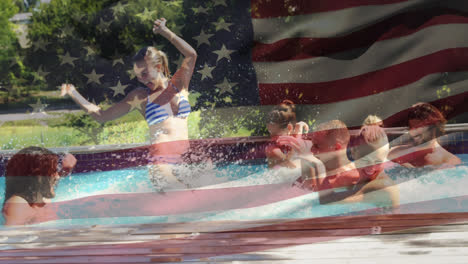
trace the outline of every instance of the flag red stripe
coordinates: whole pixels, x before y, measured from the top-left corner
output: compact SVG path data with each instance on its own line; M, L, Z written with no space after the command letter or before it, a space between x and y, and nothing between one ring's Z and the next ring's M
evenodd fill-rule
M110 217L155 216L178 214L194 213L223 210L242 209L255 207L277 202L304 195L311 192L297 187L292 187L290 183L285 183L281 184L273 184L213 189L175 191L164 193L128 193L97 195L66 201L50 203L51 214L47 215L45 219L36 219L40 222L63 219L99 218Z
M467 14L456 10L446 9L432 9L423 11L401 14L362 30L350 34L346 36L334 38L297 38L285 39L272 44L265 44L257 42L252 51L252 60L255 62L265 62L282 61L303 59L329 55L335 53L371 45L376 42L406 36L431 26L445 24L468 23L468 17L462 16Z
M266 105L273 105L281 103L285 99L291 100L297 104L323 104L336 102L368 96L397 88L414 82L427 75L440 72L455 72L468 70L468 48L456 48L441 51L396 65L380 70L360 75L355 77L342 79L334 81L318 83L283 83L273 84L259 83L259 92L261 104Z
M441 99L430 102L429 103L440 109L446 118L446 119L450 119L465 113L468 112L468 104L465 103L468 101L468 92L464 92L456 95ZM405 109L385 119L384 123L386 127L394 127L407 126L407 118L409 109Z
M409 0L349 0L345 1L341 0L313 0L315 1L307 0L272 0L268 1L262 0L251 0L252 13L251 11L252 18L261 18L284 17L290 16L332 11L348 8L371 5L382 5L406 2Z

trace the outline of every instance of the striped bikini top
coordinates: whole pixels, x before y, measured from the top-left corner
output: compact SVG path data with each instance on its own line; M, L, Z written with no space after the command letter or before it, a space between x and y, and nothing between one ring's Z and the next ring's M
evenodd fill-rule
M151 102L148 96L145 113L145 119L148 121L148 125L152 125L163 122L171 116L174 116L180 118L187 118L191 111L191 107L187 99L182 95L180 93L176 86L170 82L169 82L176 91L178 92L179 96L178 108L178 112L175 116L171 107L170 102L161 106L161 105Z

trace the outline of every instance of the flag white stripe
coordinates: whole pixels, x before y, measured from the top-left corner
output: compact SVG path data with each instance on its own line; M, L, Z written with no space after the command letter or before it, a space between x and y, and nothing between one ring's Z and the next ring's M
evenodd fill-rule
M387 91L376 94L370 96L366 96L339 102L316 105L296 105L301 112L308 113L315 113L315 122L319 123L335 119L339 119L346 123L350 127L360 126L365 118L370 114L375 114L385 119L401 111L408 109L414 104L420 102L430 102L463 93L468 91L468 72L451 72L449 73L439 73L427 75L416 82ZM265 111L269 111L272 106L250 106L248 107L224 108L218 108L214 111L219 115L226 119L231 118L233 112L241 114L256 110ZM437 93L445 84L451 89L450 93ZM204 110L208 112L213 110Z
M450 0L446 1L422 0L414 0L395 4L368 6L364 6L349 8L336 11L316 13L313 14L274 18L256 18L252 19L254 34L254 40L263 43L270 44L283 39L299 37L308 38L325 38L343 36L362 29L368 26L384 20L395 15L409 11L429 7L427 6L435 5L442 8L447 7L459 10L468 10L467 2Z
M468 24L448 24L429 27L408 36L376 42L368 49L357 49L332 55L329 57L321 57L299 60L279 62L255 62L254 65L259 83L305 83L324 82L337 80L352 77L382 69L443 50L451 48L468 47L468 38L454 37L462 32L468 32ZM357 58L352 60L339 58L351 58L355 57Z
M391 90L372 95L339 102L320 105L304 105L304 111L310 113L318 113L316 119L317 123L328 121L332 119L338 119L343 121L350 127L360 126L365 118L371 113L375 114L384 119L385 119L399 112L409 108L414 104L420 102L430 102L436 100L445 98L468 91L468 72L453 72L455 73L432 74L425 77L414 83ZM447 86L451 88L451 93L438 94L437 92L445 85L444 81L449 79L453 80L447 82Z

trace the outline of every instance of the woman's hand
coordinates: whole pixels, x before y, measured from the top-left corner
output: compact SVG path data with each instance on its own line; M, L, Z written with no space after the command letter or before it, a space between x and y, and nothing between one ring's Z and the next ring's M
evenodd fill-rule
M154 34L160 34L164 33L168 31L168 28L166 26L166 20L165 18L162 18L158 19L154 22L153 31Z
M61 161L62 163L62 170L59 172L60 176L65 176L70 174L75 166L76 166L77 161L75 157L71 154L70 155L69 153L64 156L63 157Z
M75 88L73 84L62 84L61 89L61 95L62 97L66 95L71 95L72 91L76 89Z
M309 128L308 124L302 121L296 123L292 134L297 138L302 138L302 135L309 132Z
M63 169L72 170L75 166L77 162L77 161L73 154L67 153L64 157L62 161L62 167Z

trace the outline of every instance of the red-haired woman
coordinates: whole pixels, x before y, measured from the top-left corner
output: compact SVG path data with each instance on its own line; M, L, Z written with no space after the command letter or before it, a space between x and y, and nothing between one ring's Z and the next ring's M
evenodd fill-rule
M74 156L70 154L61 157L53 152L44 148L36 147L29 147L21 150L10 158L6 166L5 183L6 187L5 192L5 197L2 211L5 221L5 225L25 225L54 219L54 213L48 210L46 206L50 199L55 197L55 187L61 176L68 175L76 164L76 160Z
M446 120L442 113L434 106L428 103L419 103L414 105L409 109L408 118L409 135L411 140L410 144L402 146L397 146L391 149L389 156L390 159L407 167L421 167L429 165L438 166L452 166L461 164L461 160L456 156L445 149L438 143L438 138L444 135L444 129Z

